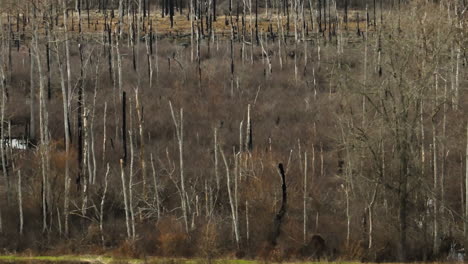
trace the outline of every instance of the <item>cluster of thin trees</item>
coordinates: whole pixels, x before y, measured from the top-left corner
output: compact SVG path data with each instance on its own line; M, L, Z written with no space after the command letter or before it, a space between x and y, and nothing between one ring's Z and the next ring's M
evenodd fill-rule
M468 39L466 29L467 5L462 1L386 3L374 1L352 10L348 1L234 1L228 0L225 14L219 15L216 1L113 1L52 1L28 1L21 6L4 2L0 8L0 76L1 100L0 149L2 176L0 190L0 231L7 240L0 240L1 244L14 250L34 247L36 239L53 248L58 239L76 239L108 248L117 247L125 242L153 244L149 253L169 255L179 254L215 256L235 251L257 256L273 256L336 257L392 260L427 259L454 256L468 240L468 137L466 76ZM188 32L177 38L161 33L168 28L177 28L175 9L189 24ZM316 245L319 236L324 238L326 245ZM215 21L222 20L223 28Z

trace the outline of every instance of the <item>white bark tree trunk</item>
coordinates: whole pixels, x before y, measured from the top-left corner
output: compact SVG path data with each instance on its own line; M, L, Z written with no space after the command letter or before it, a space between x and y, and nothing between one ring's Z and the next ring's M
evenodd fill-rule
M66 89L64 73L63 68L63 63L61 59L58 44L55 37L55 52L57 57L57 61L60 75L62 94L63 112L64 131L65 141L65 170L64 181L65 185L64 190L64 212L65 222L64 220L65 235L68 236L69 232L69 227L68 223L69 215L69 194L70 184L71 180L69 176L69 160L70 140L69 133L68 112L68 108L67 89Z
M154 192L154 197L156 204L157 216L159 220L160 217L160 208L159 191L158 182L156 176L156 172L154 164L153 154L151 152L151 164L153 176Z
M218 150L217 133L217 128L215 128L214 131L214 169L216 184L217 190L219 193L220 186L220 182L218 170ZM242 149L242 146L241 147Z
M179 156L180 178L180 190L181 204L183 215L186 231L187 232L189 231L188 222L187 207L187 203L188 199L186 198L185 183L184 173L183 152L183 108L180 109L180 115L177 119L173 110L172 103L169 101L170 110L176 130L176 134L178 142L179 152Z
M110 167L108 162L105 176L104 181L104 189L103 194L101 200L100 207L100 211L99 226L101 234L101 239L103 247L104 247L105 243L104 232L103 226L104 212L104 208L106 196L108 188L108 178Z
M146 163L145 154L145 145L144 126L144 122L142 110L142 106L140 105L139 90L140 89L136 89L135 92L135 101L136 103L135 107L137 111L138 123L139 132L140 144L140 161L142 177L142 181L143 187L142 185L143 193L143 197L146 201L147 195L147 185L146 181L147 175Z
M130 97L129 102L129 106L130 114L129 112L130 122L130 127L128 132L129 136L130 154L130 158L129 187L128 185L129 191L129 204L131 220L131 235L133 240L135 240L136 236L135 231L135 217L133 201L133 189L134 169L133 171L134 163L134 156L133 135L133 120L132 101Z
M126 223L127 237L129 238L131 237L131 233L129 219L129 209L128 204L127 193L126 189L127 189L126 185L125 176L124 163L123 159L120 159L121 177L122 185L123 199L124 197L125 215Z
M4 79L5 81L5 75L3 69L3 65L0 65L0 70L1 76L0 80L1 84L1 106L0 129L0 147L1 163L3 175L5 179L6 184L7 200L7 205L9 204L10 200L10 179L8 173L8 169L6 165L5 142L5 134L4 123L5 111L6 89Z
M231 215L233 223L235 237L237 248L239 248L240 244L239 232L238 225L235 208L235 204L231 189L230 174L230 169L223 151L220 145L220 150L222 158L224 162L226 169L227 188L228 192L229 201L231 209Z
M33 37L33 45L34 52L36 59L39 78L39 105L40 133L40 151L41 161L42 183L42 219L43 225L42 229L44 233L47 229L47 194L48 186L47 157L47 135L48 131L47 122L47 115L45 103L44 98L44 91L43 76L39 45L38 28L38 21L35 19L33 19L33 26L34 30Z

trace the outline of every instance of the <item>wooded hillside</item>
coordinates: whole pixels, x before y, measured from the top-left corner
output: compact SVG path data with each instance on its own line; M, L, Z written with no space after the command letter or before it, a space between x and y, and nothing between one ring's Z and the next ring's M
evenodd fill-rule
M468 245L468 75L467 38L468 5L463 1L403 1L261 0L225 1L169 0L159 1L91 0L11 1L0 1L0 160L0 248L5 252L99 253L108 252L119 255L219 258L224 257L255 258L270 261L302 259L382 261L451 260L463 257L464 244Z

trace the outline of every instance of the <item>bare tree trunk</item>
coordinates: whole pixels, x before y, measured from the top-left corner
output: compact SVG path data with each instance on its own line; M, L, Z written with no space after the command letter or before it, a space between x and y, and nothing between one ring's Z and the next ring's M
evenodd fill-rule
M3 65L0 65L1 77L0 81L1 83L1 101L0 134L0 151L2 167L3 176L5 177L6 185L7 201L7 205L9 204L11 199L10 180L8 169L6 165L5 141L5 131L4 126L5 120L5 111L6 105L5 107L6 96L5 77L6 79L3 69Z
M126 223L127 237L130 238L131 238L131 233L129 221L129 209L127 195L127 190L125 178L124 162L123 159L120 159L121 177L122 185L123 199L124 197L125 215Z
M432 123L433 137L433 178L434 184L433 188L434 196L434 201L433 205L434 213L433 233L434 231L433 244L433 251L436 256L438 254L439 246L439 225L438 221L439 213L438 199L439 199L438 195L439 185L438 175L437 162L437 150L438 150L436 142L436 131L434 122Z
M191 49L191 62L193 62L194 46L194 20L193 16L194 10L193 11L194 7L193 2L195 0L189 0L190 2L190 11L189 17L190 15L190 27L191 35L190 33Z
M183 108L180 109L180 114L179 118L176 118L172 105L171 101L169 101L169 104L173 121L176 129L176 133L178 142L179 152L179 156L180 178L180 190L181 204L186 232L189 232L188 222L187 207L187 203L188 199L186 198L185 183L184 174L183 151Z
M106 151L107 133L106 119L107 115L107 100L104 104L103 124L103 137L102 154L102 162L104 163L106 160Z
M83 121L82 130L83 137L82 141L84 146L83 147L83 153L81 159L82 168L80 174L83 181L82 204L82 215L84 216L86 215L88 199L88 190L90 182L91 174L89 170L88 156L89 154L89 139L88 132L89 134L88 121L88 114L89 110L85 105L84 95L82 100L78 100L83 102L83 112L81 117ZM88 177L86 177L87 169L88 171Z
M119 38L114 38L116 42L117 67L118 79L117 77L118 83L118 90L119 88L118 95L122 94L122 103L125 102L123 95L124 92L122 91L123 87L121 86L123 85L122 78L122 59L120 49L120 42ZM117 111L114 111L114 115L116 132L115 136L117 138L119 134L118 131L118 126L119 128L118 122ZM114 108L116 108L116 97L114 92ZM126 161L126 157L125 150L124 151L124 155L123 160L125 165ZM126 131L122 130L121 132L125 134L122 134L122 137L125 137ZM123 122L125 119L121 121Z
M230 176L230 169L223 151L221 147L222 146L219 147L221 154L222 158L224 162L226 169L226 173L227 185L228 195L231 211L231 215L233 223L235 238L237 247L239 250L240 244L239 231L237 219L235 210L235 206L233 197L231 189Z
M136 107L138 119L139 132L140 142L140 159L142 176L143 190L143 196L146 201L147 193L147 184L146 182L147 172L146 168L145 149L144 122L144 119L142 107L140 104L139 93L139 89L136 89L135 92Z
M152 88L153 78L153 62L152 64L153 59L153 55L151 54L151 50L152 48L150 43L152 43L151 38L152 38L152 34L151 33L146 35L146 43L147 57L148 71L149 85L150 89Z
M214 131L214 163L215 169L214 167L215 173L215 178L216 182L217 190L219 193L220 186L220 182L218 170L218 150L217 133L217 128L215 128Z
M369 241L368 248L371 249L373 245L373 210L375 203L377 195L378 189L378 184L376 184L374 188L374 191L370 202L368 207L369 221Z
M57 60L60 76L62 93L63 111L64 133L65 141L65 175L64 183L65 181L64 198L64 209L65 223L64 221L65 229L65 235L68 236L69 232L69 227L68 223L69 215L69 191L70 187L69 166L69 161L70 139L69 135L68 110L68 105L67 92L65 84L64 72L57 41L54 35L55 43L55 51L57 58Z
M249 103L247 113L247 127L245 145L246 143L245 149L249 151L252 151L253 149L253 145L252 130L251 111L251 106Z
M465 207L464 224L465 248L468 248L468 201L466 197L468 197L468 123L467 121L466 134L466 141L467 139L466 145L465 166L466 166L465 170ZM465 254L465 260L468 260L468 254Z
M307 241L307 163L308 165L307 158L307 152L305 152L304 155L304 176L303 195L303 239L304 245Z
M129 175L129 207L130 208L131 224L132 238L134 241L136 236L135 231L135 217L133 201L133 185L134 174L133 170L134 164L134 156L133 135L133 120L132 101L130 97L129 102L129 107L130 111L129 115L130 119L130 127L128 131L129 136L130 152L130 170Z
M18 170L18 203L19 211L20 225L19 232L21 237L23 234L24 219L23 216L23 206L22 193L21 174L21 170Z
M3 69L3 65L0 65L0 69L1 77L0 81L2 86L2 103L1 108L2 106L1 113L2 111L1 120L1 125L2 129L1 134L1 151L2 153L0 155L2 155L2 168L5 179L7 182L7 189L9 189L8 182L9 182L8 177L5 172L6 172L6 168L5 167L3 151L4 147L3 130L4 106L5 96L5 89L4 85L5 75ZM2 215L1 208L0 206L0 233L3 233ZM0 17L0 24L2 23ZM7 198L8 200L8 196L7 194ZM33 60L32 58L31 61Z
M281 233L281 228L287 209L287 188L286 181L285 177L286 177L283 165L281 162L278 166L279 172L281 177L282 185L282 201L281 206L279 211L276 215L274 221L274 230L272 234L271 240L270 242L272 246L276 246L277 244L277 240Z
M1 205L0 207L0 234L3 234L3 227L2 214Z
M98 57L96 64L95 82L94 91L93 102L91 118L90 131L89 130L90 136L90 155L88 159L89 164L93 163L92 164L92 171L90 167L90 173L92 173L92 179L91 184L95 185L96 179L97 169L97 165L95 151L95 135L94 137L95 128L94 128L96 112L96 103L98 87L99 75L99 65L100 67L99 58L101 57Z
M458 109L459 99L459 70L460 52L460 48L457 48L456 53L456 60L455 65L456 63L455 70L455 96L456 100L455 109L459 110ZM466 12L466 9L465 10Z
M158 182L156 176L156 172L154 164L153 154L151 152L151 164L153 176L154 192L154 198L156 202L157 216L159 220L160 218L160 206L159 191Z
M67 73L67 77L68 93L65 94L68 96L67 101L67 106L70 111L72 96L72 92L71 75L70 54L69 42L68 33L68 28L67 24L68 14L67 9L66 0L62 0L63 9L64 29L65 44L66 52L66 59ZM69 122L69 116L67 116L67 122ZM69 133L69 130L65 132ZM63 213L66 214L66 212Z
M123 155L124 166L126 166L127 162L127 136L126 111L126 92L122 92L122 132L121 130L122 136L122 147L123 151L122 155ZM120 70L121 66L119 64L119 72ZM119 76L119 80L121 77L122 76Z
M250 235L249 218L249 207L247 199L246 201L246 205L245 203L246 209L245 213L246 215L246 239L247 243L249 243Z
M29 134L29 138L30 142L35 144L36 139L35 130L35 114L36 116L35 107L35 85L36 85L34 81L34 61L35 61L31 48L30 49L30 100L30 117Z
M117 41L119 41L122 37L122 31L123 33L122 25L124 13L123 8L123 0L119 0L119 9L118 7L119 12L118 27L118 29L119 37Z
M104 232L103 228L104 210L104 206L107 192L108 188L108 178L110 167L108 162L107 164L107 168L104 180L104 189L101 201L100 207L100 211L99 226L101 234L101 239L103 247L104 247L105 243Z
M44 94L43 75L40 54L38 34L38 23L35 17L33 26L34 28L34 34L33 38L34 42L34 51L36 58L39 77L39 100L40 136L40 152L41 160L42 182L42 219L43 225L42 229L44 233L47 229L47 194L48 184L47 159L47 135L48 131L46 114L47 115L45 103L44 98Z

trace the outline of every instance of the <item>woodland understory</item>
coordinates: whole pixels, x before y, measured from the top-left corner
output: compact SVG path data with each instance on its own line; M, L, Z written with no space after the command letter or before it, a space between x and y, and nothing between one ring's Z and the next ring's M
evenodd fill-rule
M0 243L1 253L98 254L111 253L122 256L145 256L260 259L270 261L313 259L325 260L404 261L448 260L456 258L468 245L468 55L468 4L463 0L415 1L281 0L113 0L36 0L16 1L0 0Z

